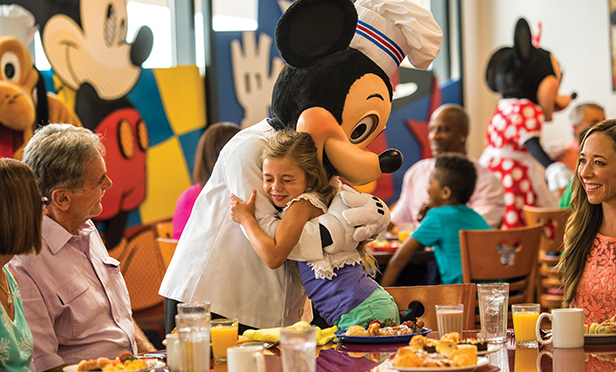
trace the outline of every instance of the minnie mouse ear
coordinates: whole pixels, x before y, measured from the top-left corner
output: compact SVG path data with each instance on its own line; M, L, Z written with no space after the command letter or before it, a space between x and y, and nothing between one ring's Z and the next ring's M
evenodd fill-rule
M532 44L532 34L529 26L527 22L524 18L520 18L516 25L514 39L514 50L519 61L525 61L530 57L532 52L535 48Z
M276 45L282 57L286 63L294 67L304 67L319 59L334 53L348 48L357 26L357 13L353 2L349 0L297 0L287 9L278 22L275 33Z
M486 70L486 81L490 89L495 92L499 92L498 81L500 80L499 75L503 74L503 61L509 57L513 53L512 48L508 47L504 47L499 50L491 57Z

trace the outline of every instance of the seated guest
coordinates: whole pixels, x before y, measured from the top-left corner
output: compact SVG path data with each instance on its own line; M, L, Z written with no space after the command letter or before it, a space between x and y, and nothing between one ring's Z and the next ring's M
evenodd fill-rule
M559 264L563 269L564 296L563 307L584 308L585 324L600 323L616 315L616 286L614 280L616 273L616 191L616 120L610 119L602 122L590 128L582 140L577 173L573 180L571 204L572 214L567 223L564 242L564 250Z
M224 122L214 124L208 127L203 134L200 139L197 147L193 172L193 185L187 188L178 198L172 220L173 230L172 239L179 239L189 217L197 197L210 176L217 160L220 152L224 146L240 129L238 125L231 123Z
M37 371L61 371L64 365L77 363L83 359L91 359L100 357L115 358L125 351L136 352L153 351L153 347L132 319L130 300L117 260L109 256L102 240L91 219L102 212L101 198L112 183L107 174L103 157L104 149L98 136L89 130L65 124L50 124L37 131L25 148L23 160L33 171L42 194L49 199L42 225L42 250L39 256L17 255L7 264L15 273L21 289L26 319L32 332L34 342L33 359Z
M32 358L33 341L32 336L25 318L22 302L16 280L9 269L4 266L15 254L39 254L41 250L41 222L44 205L32 171L24 164L18 161L4 158L0 160L0 231L0 265L2 269L0 273L0 319L0 371L29 371Z
M390 229L395 225L406 223L411 223L417 227L427 208L428 194L426 190L429 180L429 175L435 164L435 157L421 160L411 166L404 176L400 196L391 213L391 222ZM445 152L455 152L466 156L466 150L465 145L469 130L469 122L467 114L461 106L452 104L445 104L436 109L431 117L429 125L429 136L433 157ZM468 202L467 206L480 214L491 227L496 228L500 226L505 208L503 187L498 179L473 159L469 158L475 166L477 175L475 190Z
M545 146L546 153L555 160L553 161L562 162L574 172L578 160L579 144L583 132L595 124L605 120L605 112L603 107L594 103L587 102L576 105L570 112L570 119L574 136L569 143L564 146L562 141L557 141L547 142Z
M393 285L401 271L408 263L417 249L430 246L434 247L434 254L440 275L442 284L453 284L462 283L462 268L459 235L459 230L471 230L490 229L490 227L480 215L466 205L473 192L476 181L476 169L475 164L462 155L453 153L445 153L437 156L434 167L430 174L428 190L428 210L425 217L417 229L396 251L388 263L380 284L384 287Z

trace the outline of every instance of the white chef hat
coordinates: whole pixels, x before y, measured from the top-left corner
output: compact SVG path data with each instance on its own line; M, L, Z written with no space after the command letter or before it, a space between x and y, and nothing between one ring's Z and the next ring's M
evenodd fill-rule
M19 5L13 4L11 5L0 5L0 35L12 36L18 39L27 47L33 40L36 29L34 15Z
M427 68L440 51L442 39L442 31L432 16L431 12L410 0L358 0L355 4L358 14L358 25L350 46L361 51L377 64L390 78L396 72L404 57L408 56L409 60L414 67L423 69Z

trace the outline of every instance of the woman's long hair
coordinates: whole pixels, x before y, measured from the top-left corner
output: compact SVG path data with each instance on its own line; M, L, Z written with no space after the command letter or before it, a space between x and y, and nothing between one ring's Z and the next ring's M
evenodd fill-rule
M603 220L603 212L601 204L594 205L589 202L583 185L577 172L580 163L578 158L575 176L572 183L572 194L570 206L572 210L572 214L568 220L565 232L564 250L558 266L563 269L564 298L563 307L568 307L573 302L580 279L583 273L588 256ZM595 133L602 133L613 140L613 148L616 152L616 118L602 121L589 129L584 136L579 149L583 149L585 143L589 136Z

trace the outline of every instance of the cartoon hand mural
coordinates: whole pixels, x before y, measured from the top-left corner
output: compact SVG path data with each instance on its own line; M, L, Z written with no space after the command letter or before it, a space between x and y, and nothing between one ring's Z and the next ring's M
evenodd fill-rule
M255 42L255 32L243 32L242 37L243 51L238 40L231 41L231 53L235 88L238 100L246 113L240 125L244 128L256 123L264 117L269 116L269 109L271 101L271 93L279 73L284 64L281 58L273 58L271 73L269 69L272 38L264 33L259 35L258 51Z

